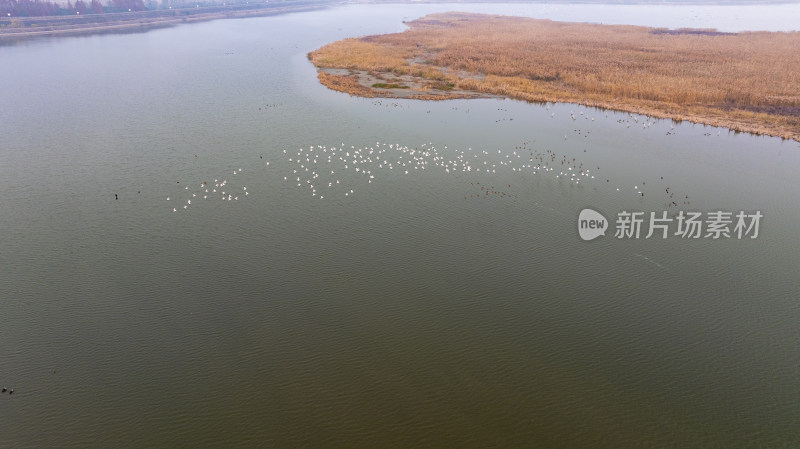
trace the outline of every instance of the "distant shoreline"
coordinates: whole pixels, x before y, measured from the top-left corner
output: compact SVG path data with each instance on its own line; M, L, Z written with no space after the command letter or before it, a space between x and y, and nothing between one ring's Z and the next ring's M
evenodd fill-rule
M299 12L349 4L373 4L378 5L401 4L473 4L486 3L486 0L300 0L260 0L245 4L205 6L196 8L163 9L115 13L29 17L14 17L0 16L0 45L33 37L52 36L81 35L120 32L137 32L180 24L229 18L238 18L262 16ZM518 0L504 0L500 3L519 4L546 4L645 5L667 5L671 6L692 5L708 5L731 6L781 4L799 4L800 0L772 0L765 2L754 0L701 1L689 0L661 0L655 3L644 0L546 0L542 1Z
M135 32L181 24L229 18L240 18L273 15L314 10L342 4L340 1L299 1L295 2L281 2L224 6L217 6L103 14L88 14L84 16L56 16L11 18L5 17L0 18L0 44L24 40L35 37L82 35L117 32Z
M539 1L523 0L503 0L496 3L521 4L582 4L611 5L615 6L628 5L634 6L639 5L654 6L658 5L675 6L687 6L698 5L707 6L711 5L722 6L770 5L775 4L791 4L798 3L798 0L769 0L765 1L753 0L661 0L654 1L644 0L543 0ZM485 3L495 3L484 0L350 0L349 3L358 4L460 4Z
M436 100L498 96L533 102L564 102L728 128L734 131L773 136L800 141L800 82L794 74L800 73L800 32L752 32L730 33L707 29L670 29L634 26L575 23L516 17L466 13L438 13L408 22L409 29L404 32L340 40L309 53L308 57L317 68L320 82L331 89L358 96Z

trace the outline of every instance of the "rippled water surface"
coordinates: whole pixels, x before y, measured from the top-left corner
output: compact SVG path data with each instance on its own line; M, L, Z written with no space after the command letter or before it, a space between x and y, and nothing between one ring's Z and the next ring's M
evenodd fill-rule
M458 9L610 23L786 30L795 5L756 8L473 5L351 6L297 14L194 24L134 34L42 39L0 48L0 233L0 384L16 391L0 395L0 446L5 447L639 447L794 447L800 445L800 282L799 143L564 104L538 105L495 99L436 102L358 99L320 87L305 53L342 37L403 30L402 22L431 12ZM681 210L762 213L758 238L644 239L615 239L613 222L605 237L586 243L578 237L577 217L588 206L612 220L622 211L667 212L672 218Z

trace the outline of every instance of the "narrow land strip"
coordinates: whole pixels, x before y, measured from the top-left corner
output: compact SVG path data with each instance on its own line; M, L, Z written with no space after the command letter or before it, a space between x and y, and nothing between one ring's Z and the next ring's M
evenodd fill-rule
M309 58L318 69L320 81L329 88L359 96L440 99L486 96L501 96L536 102L569 102L724 127L739 131L800 140L800 32L759 32L723 33L712 30L671 30L646 27L566 23L526 18L465 13L431 14L408 23L410 29L400 33L341 40L309 53Z
M170 26L178 24L227 18L238 18L271 15L312 10L339 4L337 0L293 0L247 4L210 6L193 8L167 9L121 13L91 14L80 16L12 17L0 17L0 43L21 40L31 37L41 36L76 35L114 32L141 31L153 28Z

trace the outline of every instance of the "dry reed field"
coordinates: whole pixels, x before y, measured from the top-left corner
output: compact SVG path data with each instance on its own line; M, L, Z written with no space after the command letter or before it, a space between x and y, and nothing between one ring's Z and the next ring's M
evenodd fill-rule
M309 53L309 58L320 70L320 81L330 88L363 96L395 96L390 89L380 89L358 83L356 73L366 72L388 82L411 78L423 84L415 98L448 98L448 90L472 91L538 102L562 101L727 127L735 130L800 140L800 32L762 32L720 33L713 30L671 30L646 27L568 23L526 18L465 13L431 14L408 23L410 30L400 33L341 40ZM350 74L329 74L330 69L348 69Z

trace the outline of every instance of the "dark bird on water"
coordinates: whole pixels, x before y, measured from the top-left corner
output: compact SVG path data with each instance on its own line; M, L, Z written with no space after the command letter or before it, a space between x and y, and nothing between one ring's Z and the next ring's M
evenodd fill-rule
M118 194L115 193L115 200L118 200Z

